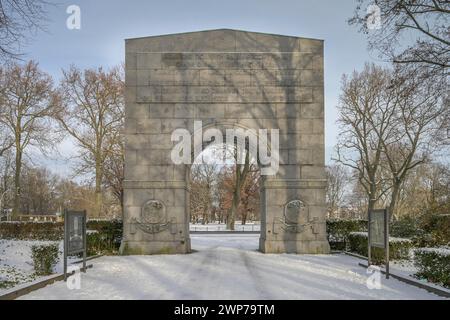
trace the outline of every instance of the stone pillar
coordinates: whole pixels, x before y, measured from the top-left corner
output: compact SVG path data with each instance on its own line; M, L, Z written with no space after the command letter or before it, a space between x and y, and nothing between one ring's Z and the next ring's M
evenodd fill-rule
M324 182L319 180L315 181L289 180L272 180L265 183L263 190L262 205L265 211L264 218L262 222L262 232L260 240L260 250L265 253L329 253L329 246L326 235L326 225L325 220L326 208L323 203L324 189Z

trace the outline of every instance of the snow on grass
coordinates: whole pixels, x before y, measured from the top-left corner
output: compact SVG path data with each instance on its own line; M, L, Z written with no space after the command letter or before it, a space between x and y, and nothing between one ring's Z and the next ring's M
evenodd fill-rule
M450 256L450 247L430 247L428 248L418 248L414 250L418 251L431 253L435 253L441 256L445 256L446 257Z
M408 243L412 243L412 241L411 240L407 238L393 237L390 236L389 238L389 242L392 243L404 243L404 242ZM351 235L364 238L368 238L368 232L350 232L349 235Z
M368 289L366 285L367 276L366 270L358 265L359 259L342 254L328 255L264 254L257 252L259 236L250 234L204 235L191 235L194 253L185 255L121 256L102 257L92 261L94 267L81 275L81 290L69 290L64 282L58 282L20 298L23 299L229 299L233 300L242 299L442 299L424 290L406 284L392 278L388 280L382 277L382 290Z
M32 281L41 278L41 277L35 275L34 272L33 262L31 256L31 247L34 245L59 243L60 257L54 271L58 273L62 273L63 265L63 241L38 241L16 240L10 240L0 239L0 295L2 290L10 288L16 285Z

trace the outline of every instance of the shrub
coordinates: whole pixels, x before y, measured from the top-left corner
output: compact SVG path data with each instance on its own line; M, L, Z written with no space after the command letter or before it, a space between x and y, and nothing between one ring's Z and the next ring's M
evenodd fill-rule
M87 255L108 254L117 254L119 249L122 235L122 227L123 225L121 220L87 220L87 227L88 231L87 238ZM30 240L49 241L54 241L63 240L64 232L64 223L46 222L0 222L0 239ZM89 231L95 231L94 233Z
M52 274L54 266L55 266L59 259L59 252L58 243L52 244L45 244L33 245L31 248L34 269L37 275L47 275Z
M10 239L21 240L32 240L53 241L62 240L64 232L64 224L61 222L0 222L0 239L5 239L12 240Z
M416 240L420 246L433 247L445 246L450 245L450 214L429 214L423 216L421 220L421 224L424 231L424 235Z
M413 246L411 239L390 237L389 242L389 258L393 260L405 259L409 259L409 253ZM363 256L368 256L368 232L353 232L348 235L349 245L349 251L354 252ZM383 263L385 256L384 249L376 247L372 247L371 253L372 259L374 263Z
M92 231L87 233L87 255L108 254L117 254L120 246L122 236L122 232L123 224L121 220L89 220L87 223L87 229Z
M415 276L419 278L424 278L431 282L436 283L442 285L447 288L450 288L450 248L446 247L442 247L440 248L421 248L414 250L414 264L418 270Z
M120 246L120 239L116 239L112 238L107 234L96 232L91 232L87 234L87 255L90 256L101 254L112 255L117 254Z
M419 237L423 235L423 230L420 224L420 220L418 217L408 216L404 216L397 220L390 223L389 227L390 235L394 237L409 238Z
M352 232L367 231L367 220L349 220L331 219L326 221L327 234L331 249L336 250L346 250L347 245L348 241L348 235Z

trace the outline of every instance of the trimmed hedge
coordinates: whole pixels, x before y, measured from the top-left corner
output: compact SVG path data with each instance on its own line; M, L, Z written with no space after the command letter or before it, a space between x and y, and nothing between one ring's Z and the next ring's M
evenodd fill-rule
M414 243L416 247L437 247L450 245L450 214L445 214L425 213L417 217L409 216L401 217L400 219L390 223L390 232L392 236L410 238Z
M406 238L410 239L415 247L429 247L450 246L450 214L425 214L419 217L405 216L398 220L391 222L389 228L391 237ZM348 238L349 233L354 232L367 232L367 220L351 220L331 219L326 221L328 238L332 250L348 250L349 243Z
M326 221L326 226L328 238L329 243L332 250L346 250L348 243L348 237L351 232L367 231L367 220L348 220L334 219L330 219Z
M415 276L418 278L424 278L431 282L441 285L447 288L450 288L450 248L446 247L440 248L420 248L414 250L414 265L418 270Z
M119 249L122 236L122 227L123 225L121 220L87 220L87 227L88 232L87 237L87 256L101 254L117 254ZM64 232L64 223L60 222L0 222L0 239L15 240L29 240L52 241L59 241L63 240Z
M413 248L413 243L410 239L390 237L389 246L389 258L393 260L405 259L409 259L410 250ZM363 256L368 256L368 232L353 232L348 235L349 245L349 251L354 252ZM385 254L383 248L372 247L372 259L374 263L380 263L384 262Z
M59 247L58 243L53 243L51 244L45 244L33 245L31 248L31 254L33 262L35 273L38 275L49 275L53 273L53 269L58 261L59 259Z
M88 230L95 231L88 233L87 238L88 256L92 255L105 254L109 255L118 254L119 249L122 237L122 232L123 224L121 220L89 220L87 223Z
M420 219L416 217L406 216L389 223L389 227L390 235L394 237L409 238L419 237L423 235L423 231Z
M61 222L17 222L0 222L0 239L14 240L28 240L57 241L63 239L64 229L64 224Z
M450 214L433 214L422 217L421 222L424 234L417 242L418 246L435 247L446 246L450 246Z

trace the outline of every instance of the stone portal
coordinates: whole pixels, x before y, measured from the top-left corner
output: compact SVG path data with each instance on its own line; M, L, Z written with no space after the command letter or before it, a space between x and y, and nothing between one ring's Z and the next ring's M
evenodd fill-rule
M190 253L189 222L189 165L174 165L170 156L175 142L171 141L171 133L179 127L193 132L194 120L202 120L203 126L219 128L279 129L279 170L275 175L263 177L261 191L261 227L260 250L267 253L329 253L329 247L326 237L326 225L324 151L324 91L323 40L311 39L225 29L130 39L126 40L126 94L124 210L124 227L121 254Z

